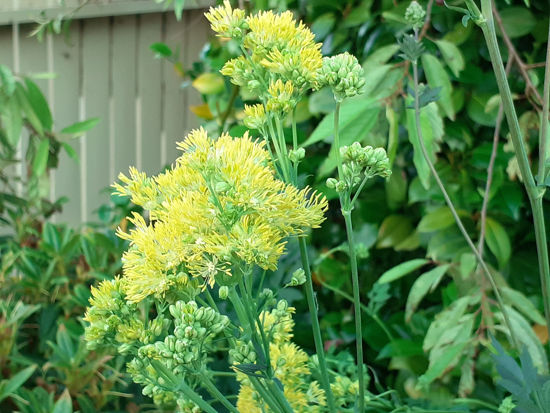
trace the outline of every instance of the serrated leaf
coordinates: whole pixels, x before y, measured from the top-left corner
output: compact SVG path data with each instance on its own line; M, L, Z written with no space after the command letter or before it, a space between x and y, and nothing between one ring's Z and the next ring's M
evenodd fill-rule
M97 118L91 118L83 121L77 122L73 124L62 129L60 133L74 135L76 136L80 136L97 125L101 119Z
M410 289L406 305L405 320L409 322L414 312L424 297L429 292L433 292L445 274L449 267L449 263L445 265L436 267L431 270L424 273L417 278Z
M426 259L414 259L409 261L401 263L387 271L383 273L377 282L381 284L388 283L396 280L405 276L418 269L430 261Z
M48 160L49 154L50 143L48 139L41 139L35 154L32 165L33 173L36 176L41 176L45 172Z
M224 78L220 75L216 73L203 73L196 78L192 83L193 87L202 94L207 95L217 94L223 92L225 89L225 85Z

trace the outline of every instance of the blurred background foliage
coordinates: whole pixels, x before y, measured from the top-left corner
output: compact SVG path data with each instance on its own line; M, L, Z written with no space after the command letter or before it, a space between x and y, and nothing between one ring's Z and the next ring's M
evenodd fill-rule
M418 151L408 88L411 68L399 55L398 39L408 30L403 14L410 1L392 0L258 1L234 2L252 11L265 9L290 10L312 28L325 56L347 51L358 57L366 72L366 93L341 106L341 139L344 145L354 142L387 148L394 172L388 181L373 180L362 194L354 215L365 316L363 334L373 390L395 389L395 397L417 406L448 409L452 399L462 398L465 411L493 411L507 393L495 384L497 369L487 345L490 331L505 343L501 316L466 244ZM81 317L89 297L89 285L118 274L125 243L114 235L116 226L127 226L126 215L136 209L124 199L106 196L96 224L74 229L47 221L64 203L47 201L43 188L60 150L69 150L64 141L94 126L94 119L54 133L46 101L31 79L18 79L6 66L0 66L0 178L4 184L0 197L0 223L7 228L0 239L0 372L0 407L1 411L42 412L150 411L155 409L124 377L124 359L114 359L85 349ZM427 51L422 58L423 78L431 88L441 88L439 101L426 105L420 123L432 157L469 231L497 275L515 325L523 331L522 340L537 367L547 366L545 345L549 338L543 319L534 235L528 203L508 138L508 127L499 114L500 98L481 31L438 0L421 1L429 16L420 33ZM300 145L306 149L301 179L332 200L326 223L312 234L311 253L325 343L334 353L354 345L354 326L346 238L335 194L323 183L336 167L331 149L334 102L328 90L313 92L298 108ZM550 7L547 2L496 1L500 47L507 67L523 134L529 147L536 147ZM196 61L181 61L174 45L157 42L151 45L151 58L167 59L182 78L182 87L195 87L202 95L204 104L188 107L213 135L225 130L237 137L246 130L241 124L244 105L252 99L218 73L226 61L240 54L235 44L212 36ZM298 292L284 289L280 294L297 307L295 341L304 349L314 349L305 300ZM268 278L272 286L280 285L301 264L292 244L277 271ZM21 128L27 128L31 137L27 153L17 160L15 148ZM15 182L8 171L16 166L28 172L26 180ZM184 1L165 1L180 16ZM468 398L483 400L486 406L470 403ZM492 179L487 192L488 168ZM56 28L42 22L43 30ZM284 130L291 143L291 130Z

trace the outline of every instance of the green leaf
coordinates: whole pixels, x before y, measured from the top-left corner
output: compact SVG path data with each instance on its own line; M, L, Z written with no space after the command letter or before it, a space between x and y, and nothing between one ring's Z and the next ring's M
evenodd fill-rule
M82 121L73 124L62 129L61 132L63 134L69 134L77 136L81 136L82 134L96 126L99 123L100 119L96 117L97 118L92 118Z
M217 94L223 92L225 89L225 85L224 78L220 75L216 73L203 73L196 78L192 83L193 87L202 94L207 95Z
M2 109L1 117L1 121L4 126L8 143L14 148L16 147L20 139L23 125L23 120L21 114L21 109L16 99L9 99L6 103Z
M320 41L324 40L333 28L336 22L335 17L333 13L325 13L315 19L311 26L311 31L315 34L316 41Z
M173 55L173 53L170 47L164 43L158 42L150 45L150 49L154 52L155 52L155 58L167 58Z
M21 84L17 82L15 93L18 103L25 116L27 120L34 129L38 135L43 136L44 134L44 129L42 123L29 102L27 95L27 92Z
M520 37L528 34L533 30L537 23L537 20L533 14L527 9L523 7L511 7L499 11L505 31L510 38ZM497 24L496 29L498 35L502 35Z
M486 221L486 243L491 251L497 259L500 268L504 267L509 261L511 254L511 246L509 237L503 226L493 219L488 217Z
M35 176L41 176L45 172L48 160L50 143L48 139L41 139L35 155L33 161L32 166L33 172Z
M69 144L65 142L62 142L61 144L68 156L77 162L79 162L79 158L77 153L73 147Z
M4 65L0 65L0 80L7 96L13 95L16 86L16 82L12 72L8 67Z
M546 373L548 369L548 363L545 351L539 339L536 335L532 328L525 318L511 307L505 304L505 309L507 312L510 319L511 327L520 343L521 344L525 345L532 359L533 363L537 368ZM497 314L503 323L504 323L501 312ZM503 324L500 329L507 332L507 329Z
M386 217L382 223L379 230L378 237L377 248L384 248L395 247L405 240L412 233L413 229L409 218L402 215L391 215Z
M435 42L439 49L445 62L449 67L455 76L458 77L460 73L465 67L465 61L462 53L459 48L452 43L448 41L444 40L436 40Z
M456 364L458 359L469 342L466 341L446 347L433 364L431 363L428 369L419 379L419 384L424 385L428 385L441 376L452 366Z
M185 0L174 0L174 9L177 20L177 21L181 21L184 7L185 7Z
M345 140L357 130L356 124L366 117L376 117L372 114L378 114L379 108L379 104L374 100L367 100L363 99L359 100L352 99L345 102L341 105L339 120L339 131L342 145L346 145ZM334 129L334 113L332 112L325 116L307 140L300 146L307 147L321 141L327 141L333 137ZM356 135L354 140L358 140Z
M483 94L474 92L471 96L468 102L466 107L468 115L473 121L481 125L488 126L495 126L498 110L498 106L491 108L487 106L488 103L492 96L491 94ZM492 110L486 111L487 108Z
M391 282L403 277L418 269L423 266L430 261L426 259L414 259L409 261L401 263L382 274L382 275L377 282L381 284Z
M72 401L70 394L67 388L65 390L57 401L54 406L53 412L51 413L71 413L73 412Z
M420 126L425 146L431 161L435 162L436 157L435 155L438 149L437 141L443 136L443 123L438 111L435 103L431 103L422 109L420 115ZM413 161L417 170L418 176L424 188L427 189L430 187L431 172L422 152L420 142L417 131L416 124L415 114L413 109L407 109L406 113L408 136L410 141L414 148Z
M48 104L42 92L38 86L33 81L28 78L25 78L25 84L28 90L27 97L30 104L40 121L44 129L49 131L52 129L53 121L51 112Z
M422 233L425 232L431 232L446 228L454 224L455 221L451 211L448 206L443 206L429 213L422 218L418 225L417 230Z
M400 47L398 44L392 44L375 49L367 58L366 58L362 65L366 74L367 72L370 80L370 70L385 64L392 57L399 51Z
M439 60L435 56L428 54L423 54L421 58L422 60L422 64L429 86L433 89L441 87L440 98L438 101L438 105L449 119L454 120L455 114L452 98L452 86L447 73Z
M531 319L535 324L545 325L546 323L544 318L534 305L524 294L519 291L512 289L508 287L501 287L501 292L504 302L516 308L527 317Z
M433 292L445 274L449 267L449 263L445 265L436 267L431 270L424 273L417 278L410 290L406 305L405 320L409 322L414 312L424 297L429 292Z
M70 359L74 357L76 350L72 340L64 324L61 324L58 329L56 336L56 342L63 354Z
M32 365L20 371L8 380L3 380L0 387L0 401L5 399L11 395L25 383L32 375L36 369L36 365Z

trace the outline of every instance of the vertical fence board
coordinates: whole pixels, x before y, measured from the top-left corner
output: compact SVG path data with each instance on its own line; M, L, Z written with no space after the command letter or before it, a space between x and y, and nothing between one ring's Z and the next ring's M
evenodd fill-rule
M115 164L115 172L118 176L119 172L127 173L129 167L136 164L136 132L135 109L136 85L136 17L132 16L114 17L112 46L113 48L112 63L114 114Z
M138 49L138 92L140 104L139 123L141 128L142 150L142 158L141 162L143 170L149 174L157 173L162 168L161 161L161 148L160 141L162 124L161 101L161 61L153 58L153 53L148 46L161 41L162 33L162 14L141 15Z
M181 87L183 79L176 73L171 64L165 64L164 69L165 92L164 113L164 125L163 127L166 138L166 163L172 163L179 156L179 152L176 148L175 142L181 141L185 134L185 112L187 110L187 102L186 95ZM178 49L181 57L185 50L185 44L183 36L183 23L177 21L173 13L169 13L166 17L166 43L174 50Z
M27 36L34 25L0 26L0 64L5 64L19 74L31 75L35 73L53 71L57 78L35 80L48 100L54 113L54 130L58 132L65 126L96 116L101 122L82 137L69 142L80 158L79 165L62 150L58 169L52 176L52 199L66 196L69 200L56 220L73 224L96 219L95 210L109 199L103 190L110 185L119 172L127 172L129 165L136 165L149 174L154 174L176 159L179 153L175 145L190 129L198 126L200 122L189 110L189 105L202 103L198 92L189 86L181 88L184 81L169 62L155 59L148 46L161 40L179 52L179 59L187 69L196 61L209 33L208 25L202 14L204 10L187 10L181 21L177 21L173 12L84 19L73 22L69 44L62 36L49 37L42 43ZM28 144L28 136L23 135L17 156L25 156ZM24 168L13 168L13 174L24 175Z
M109 49L110 41L108 28L110 23L109 17L83 21L84 26L82 43L84 84L83 93L85 118L100 117L100 123L86 134L83 143L84 152L80 156L85 157L84 168L84 176L80 185L85 185L86 196L82 219L89 220L94 217L93 211L106 201L107 197L100 192L110 184L108 163L109 159L109 105Z
M57 131L78 121L79 115L78 111L80 82L79 61L80 57L79 40L80 33L79 29L73 29L68 43L62 36L54 36L53 41L53 69L55 73L53 100L52 104L55 109L54 118L54 127ZM62 213L57 218L58 222L79 222L81 209L80 196L74 196L80 192L80 167L78 162L68 156L62 148L59 159L59 165L55 175L55 194L57 198L68 197L68 202L64 205ZM86 139L82 137L67 142L78 155L80 152L80 139Z
M204 11L200 10L193 10L185 14L186 22L184 34L184 38L186 43L185 58L185 66L190 67L195 62L199 60L200 53L207 39L210 32L210 27L207 20L203 15ZM185 133L200 126L200 119L194 113L189 110L189 106L194 105L198 105L202 103L201 97L198 91L194 88L190 86L186 88L187 98L187 106L184 108L186 117Z

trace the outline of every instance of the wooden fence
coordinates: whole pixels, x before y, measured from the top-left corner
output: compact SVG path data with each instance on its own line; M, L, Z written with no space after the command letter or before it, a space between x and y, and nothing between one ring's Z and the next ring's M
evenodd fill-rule
M170 63L155 59L149 47L153 43L160 41L180 50L180 56L187 68L196 60L209 35L209 27L203 15L205 4L189 3L199 7L184 11L182 20L177 22L173 12L159 12L159 6L150 0L145 8L120 8L121 0L114 0L117 16L91 17L104 15L110 9L105 7L94 13L84 14L73 22L68 43L62 36L48 35L42 43L27 36L34 26L28 22L28 15L16 9L7 12L0 8L0 63L7 65L17 73L28 74L43 72L56 73L56 78L37 80L51 106L56 130L85 119L99 117L101 122L83 137L71 143L81 159L78 164L63 153L59 167L51 176L51 199L67 196L69 200L56 220L74 224L95 219L95 210L109 199L104 189L115 180L119 172L127 172L131 164L150 174L158 171L177 157L176 143L199 122L188 109L189 105L200 103L200 95L190 87L182 88L182 79L176 73ZM26 150L23 138L19 154ZM146 4L141 0L133 0L138 4Z

